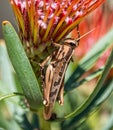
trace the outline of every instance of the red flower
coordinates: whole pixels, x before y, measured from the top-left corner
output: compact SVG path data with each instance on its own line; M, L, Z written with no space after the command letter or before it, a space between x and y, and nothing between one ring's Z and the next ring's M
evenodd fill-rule
M51 39L56 42L59 42L69 34L84 17L85 16L91 12L104 2L104 0L10 0L16 17L18 22L21 38L23 42L29 44L29 47L34 46L38 48L40 44L45 44L45 48L48 43L50 43ZM43 50L38 50L41 51Z
M80 40L80 44L78 48L76 48L76 52L75 54L78 60L82 58L91 48L103 35L107 33L113 24L113 10L112 5L113 7L113 2L107 1L106 2L103 6L99 8L88 17L85 19L84 20L84 21L80 23L80 27L79 29L81 36L88 32L89 31L93 29L94 29L93 31L86 36ZM101 56L100 58L96 64L93 69L94 70L98 69L105 64L105 62L109 55L111 51L109 50L108 50L103 54L102 58ZM72 33L73 37L76 37L76 31L75 29ZM113 75L113 69L110 74Z

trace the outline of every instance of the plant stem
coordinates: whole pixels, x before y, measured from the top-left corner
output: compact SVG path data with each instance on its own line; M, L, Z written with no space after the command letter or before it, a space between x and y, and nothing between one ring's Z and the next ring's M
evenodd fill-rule
M40 111L38 113L40 124L40 130L51 130L51 122L50 121L46 121L43 116L43 110L41 108Z

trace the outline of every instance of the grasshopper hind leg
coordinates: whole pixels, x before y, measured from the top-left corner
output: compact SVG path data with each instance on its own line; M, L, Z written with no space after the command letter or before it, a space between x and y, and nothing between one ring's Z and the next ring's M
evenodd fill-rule
M50 63L50 66L49 64L46 70L45 84L44 87L44 99L43 103L45 106L49 106L49 102L51 102L49 100L52 83L53 75L53 67Z
M39 64L41 72L42 87L43 97L43 103L44 105L48 105L49 103L49 96L51 84L52 77L53 79L52 66L50 65L48 65L48 63L51 58L51 56L48 56L43 62Z
M58 94L57 99L60 105L63 105L64 103L64 77L62 81L61 87Z
M45 106L44 109L44 119L47 120L55 120L57 117L56 113L52 113L53 109L53 104L50 103L49 106Z

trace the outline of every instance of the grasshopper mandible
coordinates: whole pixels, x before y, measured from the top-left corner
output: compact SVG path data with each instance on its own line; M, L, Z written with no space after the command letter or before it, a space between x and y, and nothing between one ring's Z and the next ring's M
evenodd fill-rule
M63 44L59 44L59 43L52 42L57 49L55 50L51 56L47 57L47 58L44 62L46 63L42 63L42 66L40 67L44 68L44 66L49 60L51 61L47 66L45 71L45 76L42 74L43 80L43 95L44 101L43 99L44 109L44 117L47 121L48 120L52 117L52 113L55 102L58 98L59 104L61 104L62 105L64 101L63 100L64 79L66 70L71 58L72 58L73 53L75 48L76 47L78 46L78 42L73 39L69 38L68 38L66 39L65 39ZM44 73L43 70L42 68L42 72L43 74Z

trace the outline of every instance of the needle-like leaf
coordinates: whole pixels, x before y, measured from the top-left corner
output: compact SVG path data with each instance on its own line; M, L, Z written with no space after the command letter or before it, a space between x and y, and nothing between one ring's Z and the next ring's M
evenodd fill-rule
M16 32L13 27L8 21L4 21L2 25L3 30L3 34L6 42L6 45L10 59L15 70L17 75L22 88L24 92L25 96L26 97L31 108L36 109L39 107L42 102L42 97L38 83L36 78L29 61L27 57L21 42Z

